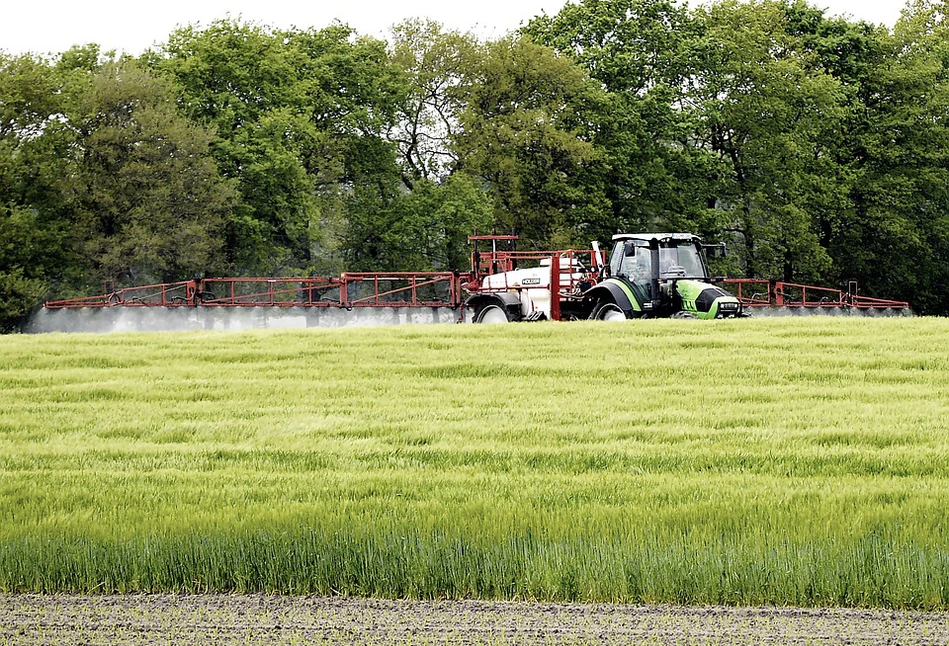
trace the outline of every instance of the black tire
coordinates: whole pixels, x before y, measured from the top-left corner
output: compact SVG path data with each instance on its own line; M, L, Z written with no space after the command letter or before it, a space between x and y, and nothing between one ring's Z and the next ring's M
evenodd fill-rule
M682 310L675 313L670 316L670 318L681 319L695 319L699 318L693 313L688 311Z
M479 324L494 324L511 322L510 316L506 309L500 305L495 303L489 303L478 308L473 318L473 322Z
M624 311L616 304L610 301L601 301L594 309L591 318L595 320L608 321L617 321L628 319Z

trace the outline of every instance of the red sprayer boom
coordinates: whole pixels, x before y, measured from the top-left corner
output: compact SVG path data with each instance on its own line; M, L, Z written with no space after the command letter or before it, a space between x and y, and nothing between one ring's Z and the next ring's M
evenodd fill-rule
M346 272L337 277L209 278L108 290L103 295L46 302L45 310L100 310L108 308L191 308L207 312L238 308L264 308L355 311L376 307L394 310L430 310L436 313L423 321L504 322L522 320L614 319L668 316L680 318L718 318L761 314L846 313L850 314L909 313L909 303L858 296L856 282L851 282L846 291L770 280L734 278L710 278L704 250L713 246L702 244L698 237L686 233L656 234L617 234L608 263L596 242L588 250L517 251L517 235L472 235L471 267L466 271L411 272ZM418 319L397 315L383 322L414 322ZM345 320L334 315L332 325L346 325Z

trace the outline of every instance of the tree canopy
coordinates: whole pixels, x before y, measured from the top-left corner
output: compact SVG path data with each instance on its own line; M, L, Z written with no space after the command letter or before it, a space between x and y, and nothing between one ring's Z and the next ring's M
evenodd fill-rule
M518 232L528 247L581 246L619 231L680 229L730 243L729 274L840 286L855 278L867 294L908 300L921 313L949 314L949 38L944 1L910 0L894 29L832 16L803 0L720 0L693 8L668 0L575 0L556 14L537 16L518 32L489 40L414 18L394 27L389 41L359 35L345 25L288 30L232 19L176 29L163 44L133 60L85 44L53 57L0 55L0 329L10 330L43 299L100 291L103 280L119 286L189 278L197 274L300 275L355 270L463 269L467 262L466 236L477 228Z

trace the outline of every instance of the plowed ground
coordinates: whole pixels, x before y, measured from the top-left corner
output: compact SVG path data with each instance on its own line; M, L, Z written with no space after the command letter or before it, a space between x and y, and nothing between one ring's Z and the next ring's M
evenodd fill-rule
M87 596L0 595L0 645L59 645L63 646L193 644L219 645L310 644L465 644L626 644L789 645L842 644L865 645L932 645L949 643L949 614L871 610L641 606L464 601L403 601L249 595L155 595Z

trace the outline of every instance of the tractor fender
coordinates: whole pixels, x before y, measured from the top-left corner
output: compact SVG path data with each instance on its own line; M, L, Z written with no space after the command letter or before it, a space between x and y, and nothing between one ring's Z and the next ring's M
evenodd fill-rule
M596 303L603 300L608 300L613 302L626 314L627 318L636 318L642 316L642 311L629 289L615 278L611 278L595 286L583 294L584 298L589 300L595 306Z
M464 307L476 312L487 304L496 304L508 311L510 319L513 315L513 321L521 318L521 301L518 293L506 292L497 292L495 293L479 293L469 296L464 303Z

